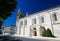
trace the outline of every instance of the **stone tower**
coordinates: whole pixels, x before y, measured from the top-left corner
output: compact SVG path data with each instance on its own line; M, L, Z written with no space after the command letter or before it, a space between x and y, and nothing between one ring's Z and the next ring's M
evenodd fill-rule
M22 13L20 9L19 8L17 15L17 21L22 17Z
M20 18L22 17L22 13L20 9L18 10L18 12L17 12L17 16L16 16L16 27L18 27L18 23ZM16 29L17 29L17 28Z

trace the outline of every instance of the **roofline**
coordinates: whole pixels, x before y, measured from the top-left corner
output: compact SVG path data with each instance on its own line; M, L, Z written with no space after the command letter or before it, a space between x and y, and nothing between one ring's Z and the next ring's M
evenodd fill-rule
M35 15L36 13L40 13L45 11L56 10L54 9L58 10L56 9L60 8L60 4L59 6L57 6L50 8L40 11L36 12L24 17L20 18L20 19L31 16L31 15Z

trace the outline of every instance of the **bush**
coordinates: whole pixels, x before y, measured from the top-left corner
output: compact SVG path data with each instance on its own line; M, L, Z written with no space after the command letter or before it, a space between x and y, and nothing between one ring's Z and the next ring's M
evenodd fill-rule
M46 31L46 35L44 36L49 37L55 37L52 33L50 29L48 28Z

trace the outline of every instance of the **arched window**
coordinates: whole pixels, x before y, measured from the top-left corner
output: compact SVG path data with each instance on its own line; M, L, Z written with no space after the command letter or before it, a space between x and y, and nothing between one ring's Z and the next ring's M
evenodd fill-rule
M36 28L33 29L36 30Z
M41 26L40 29L40 34L41 36L45 36L46 29L44 28L46 27Z

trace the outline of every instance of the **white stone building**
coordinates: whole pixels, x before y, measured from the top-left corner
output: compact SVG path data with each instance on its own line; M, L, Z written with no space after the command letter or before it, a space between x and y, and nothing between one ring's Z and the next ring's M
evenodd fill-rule
M53 35L57 37L60 37L60 6L53 8L42 11L29 15L28 14L27 12L27 16L23 17L19 19L21 13L20 9L18 12L17 21L16 20L17 31L17 35L22 36L30 37L35 36L40 36L41 38L42 34L43 31L42 30L49 28L52 32Z

